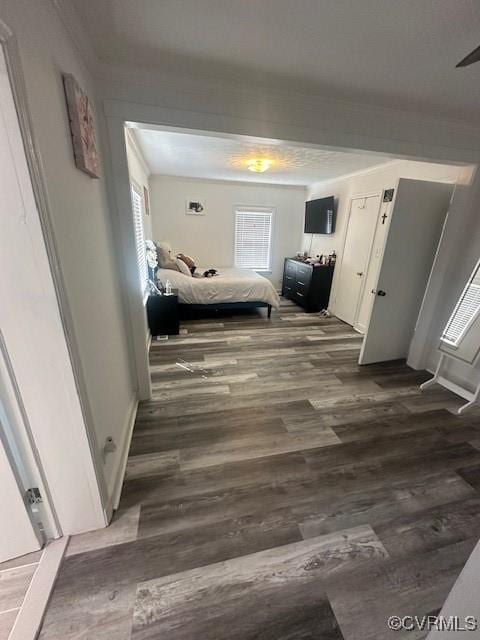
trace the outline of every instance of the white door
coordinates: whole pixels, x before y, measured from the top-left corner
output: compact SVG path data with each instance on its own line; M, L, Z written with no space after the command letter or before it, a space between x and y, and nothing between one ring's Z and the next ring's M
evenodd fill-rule
M362 293L379 210L380 196L376 195L369 197L364 197L352 199L345 243L343 254L335 304L335 315L352 326L355 325Z
M365 294L374 296L366 333L359 360L361 364L406 358L425 290L433 263L453 189L453 185L412 180L400 179L398 186L381 266L375 287Z
M33 526L18 483L2 440L0 440L0 476L2 484L2 515L0 527L0 563L13 558L38 550L41 546Z

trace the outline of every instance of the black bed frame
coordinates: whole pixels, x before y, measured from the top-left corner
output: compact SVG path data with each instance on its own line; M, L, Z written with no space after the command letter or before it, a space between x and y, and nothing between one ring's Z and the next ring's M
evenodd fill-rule
M210 311L231 310L231 311L243 309L259 308L263 307L268 309L267 316L269 318L271 317L272 305L261 301L253 301L251 302L218 303L208 304L179 304L179 310L181 314L184 311Z

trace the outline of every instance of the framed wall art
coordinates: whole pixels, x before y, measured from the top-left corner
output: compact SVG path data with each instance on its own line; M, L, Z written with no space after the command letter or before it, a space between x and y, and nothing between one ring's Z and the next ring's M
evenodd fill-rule
M206 204L205 201L195 200L186 200L186 214L193 215L205 215Z
M98 153L96 143L93 107L87 95L79 85L73 75L66 73L63 77L72 141L75 163L78 168L86 173L93 178L100 178Z

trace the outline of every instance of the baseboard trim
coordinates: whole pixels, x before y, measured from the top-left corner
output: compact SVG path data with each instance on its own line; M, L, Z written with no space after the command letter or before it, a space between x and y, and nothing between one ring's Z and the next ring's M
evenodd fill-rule
M50 597L54 587L68 542L70 536L65 536L48 543L44 550L36 571L32 579L12 629L9 636L9 640L35 640L39 634Z
M120 499L128 457L138 405L138 399L135 394L131 401L128 413L127 424L121 455L120 463L115 480L114 486L110 498L107 513L111 513L113 510L117 509Z

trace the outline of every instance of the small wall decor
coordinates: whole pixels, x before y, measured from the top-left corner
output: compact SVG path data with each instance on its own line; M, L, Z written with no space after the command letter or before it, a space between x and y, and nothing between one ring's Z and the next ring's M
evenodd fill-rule
M206 205L205 201L194 200L187 200L186 203L186 214L195 215L205 215L205 211Z
M388 189L384 190L383 198L383 202L389 202L393 201L394 191L393 187L392 189Z
M92 105L85 92L81 88L72 74L64 74L63 79L70 125L75 163L77 167L93 178L100 178L99 162L96 144L93 110Z

